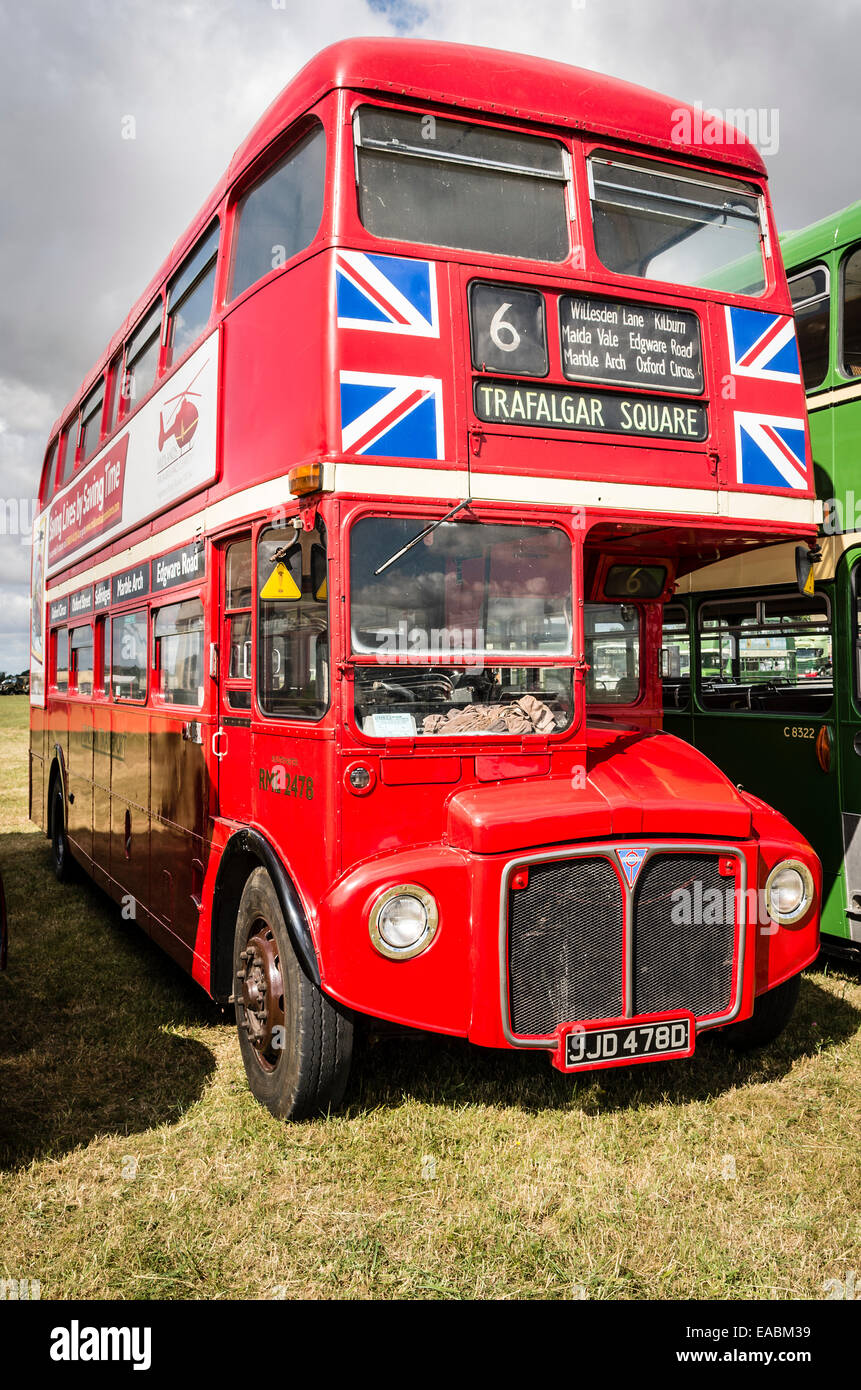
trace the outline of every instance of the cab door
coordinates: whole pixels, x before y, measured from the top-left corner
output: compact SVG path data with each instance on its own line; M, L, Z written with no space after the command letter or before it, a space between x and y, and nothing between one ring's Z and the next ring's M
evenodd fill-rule
M215 549L218 565L220 636L216 660L218 671L218 722L211 749L218 764L219 810L223 817L241 822L250 821L252 812L252 755L251 736L253 657L252 612L252 544L250 532L246 531L219 541Z
M828 775L829 795L839 800L841 837L834 848L837 876L831 895L826 897L822 926L823 932L861 943L861 546L847 552L838 565L836 581L835 666L838 717L836 727L832 729L831 770Z

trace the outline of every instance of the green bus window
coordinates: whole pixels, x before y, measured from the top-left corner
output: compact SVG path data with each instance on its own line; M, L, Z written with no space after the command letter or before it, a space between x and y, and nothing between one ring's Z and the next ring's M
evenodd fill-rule
M844 374L850 377L861 377L861 246L850 254L844 264L842 291L842 300L841 367Z
M631 605L587 603L584 609L584 629L585 655L588 666L586 694L587 703L628 705L636 702L640 693L640 617L637 608Z
M832 641L829 604L825 595L805 596L790 594L753 599L708 601L700 608L700 699L705 708L727 711L820 714L829 709L833 698Z
M665 607L663 617L663 635L661 655L661 669L663 693L663 705L665 709L676 709L687 708L690 703L690 637L687 612L683 605L671 604Z
M829 272L826 266L814 266L791 276L788 282L796 323L796 330L805 390L809 391L821 384L827 375L829 363L829 319L830 315Z
M257 676L259 705L264 712L276 717L319 720L329 705L329 655L327 587L316 573L313 550L325 552L325 527L318 519L316 531L298 533L292 529L273 528L261 533L257 543L258 638Z

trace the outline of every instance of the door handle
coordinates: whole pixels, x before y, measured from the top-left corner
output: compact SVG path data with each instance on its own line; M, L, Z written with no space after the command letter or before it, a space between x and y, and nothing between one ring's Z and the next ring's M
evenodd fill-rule
M212 750L213 756L220 760L226 755L227 749L227 732L223 729L217 729L212 736ZM223 748L216 745L223 739L224 741Z

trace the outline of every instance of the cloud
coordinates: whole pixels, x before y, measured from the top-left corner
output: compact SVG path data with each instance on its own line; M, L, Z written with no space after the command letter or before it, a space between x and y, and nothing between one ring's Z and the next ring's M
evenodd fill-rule
M78 0L32 0L0 9L0 180L4 189L0 242L0 498L34 492L50 422L80 382L229 162L232 153L270 101L314 52L346 35L412 34L538 54L622 77L713 108L775 108L779 114L780 146L769 162L779 224L797 228L855 199L857 189L857 5L854 0L831 0L826 22L812 25L810 6L800 0L709 0L681 6L677 0L448 0L184 0Z

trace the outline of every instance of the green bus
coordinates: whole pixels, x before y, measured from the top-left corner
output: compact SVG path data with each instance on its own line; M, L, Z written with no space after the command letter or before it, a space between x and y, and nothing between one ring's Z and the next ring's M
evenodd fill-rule
M782 811L813 844L823 863L822 943L825 950L861 959L861 459L861 202L781 241L795 311L818 494L825 506L820 560L814 567L812 593L799 592L793 545L764 548L713 565L681 580L665 610L662 658L665 728L704 750L737 783Z

